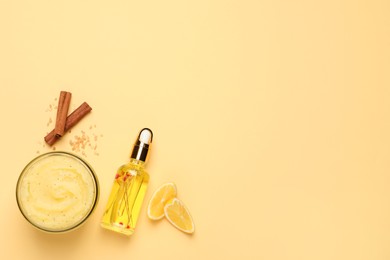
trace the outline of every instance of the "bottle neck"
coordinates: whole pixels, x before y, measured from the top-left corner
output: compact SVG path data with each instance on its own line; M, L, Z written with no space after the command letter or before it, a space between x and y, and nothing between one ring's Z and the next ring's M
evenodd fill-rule
M130 163L141 167L144 167L145 163L144 161L133 158L130 158Z
M149 147L149 145L141 142L139 141L137 141L134 146L130 156L130 158L145 162L146 160L147 162Z

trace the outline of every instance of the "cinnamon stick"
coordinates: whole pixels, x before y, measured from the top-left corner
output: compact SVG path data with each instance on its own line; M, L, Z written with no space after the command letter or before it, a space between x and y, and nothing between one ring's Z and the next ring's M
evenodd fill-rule
M86 115L93 109L85 102L84 102L75 110L67 117L65 125L65 132L72 128L75 125ZM59 139L60 139L60 136L56 136L55 129L53 129L50 133L45 136L44 139L47 144L51 146L52 145Z
M71 97L71 92L61 91L60 94L58 105L56 121L55 128L55 134L60 137L64 135L65 131L65 126L67 118Z

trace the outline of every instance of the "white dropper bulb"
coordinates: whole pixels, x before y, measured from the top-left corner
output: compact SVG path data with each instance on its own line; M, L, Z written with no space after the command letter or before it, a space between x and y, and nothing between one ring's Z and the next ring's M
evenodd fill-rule
M148 129L146 128L142 130L140 134L139 141L143 143L150 144L152 141L152 132Z

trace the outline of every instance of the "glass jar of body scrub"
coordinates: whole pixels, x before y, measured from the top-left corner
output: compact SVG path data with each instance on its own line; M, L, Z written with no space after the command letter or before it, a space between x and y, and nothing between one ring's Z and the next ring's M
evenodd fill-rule
M16 190L16 196L18 205L21 212L28 222L40 230L53 233L60 233L72 230L84 223L95 209L99 195L99 187L97 178L92 168L82 159L76 155L65 152L50 152L39 156L32 160L23 170L18 180Z

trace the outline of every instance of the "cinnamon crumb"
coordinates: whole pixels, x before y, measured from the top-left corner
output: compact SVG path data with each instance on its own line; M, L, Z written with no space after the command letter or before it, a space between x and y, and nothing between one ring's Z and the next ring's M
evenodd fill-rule
M54 102L50 104L49 105L45 110L45 112L49 112L54 111L52 110L57 108L55 106L56 102Z
M97 156L99 155L98 150L98 143L97 143L99 135L90 131L80 130L80 134L74 135L72 140L69 141L69 144L73 152L81 153L83 156L87 156L90 151L93 155Z
M52 118L50 117L48 121L47 126L49 126L52 122Z

